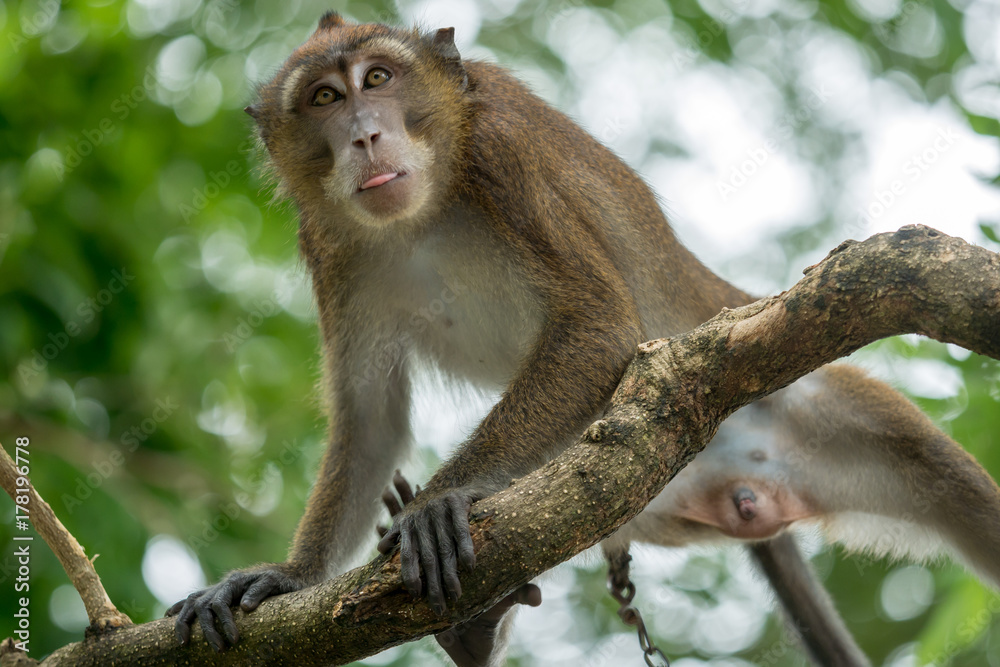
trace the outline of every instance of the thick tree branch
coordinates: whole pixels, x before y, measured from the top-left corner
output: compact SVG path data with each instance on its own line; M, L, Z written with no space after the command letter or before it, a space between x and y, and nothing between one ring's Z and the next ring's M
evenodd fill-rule
M474 506L472 530L477 549L477 569L462 581L464 596L447 618L437 618L425 603L411 599L399 583L398 557L382 558L314 588L269 600L251 615L238 614L241 642L236 648L216 657L196 630L190 650L175 647L170 619L158 621L62 648L47 659L45 665L132 664L343 664L444 628L488 608L516 587L603 539L642 510L659 491L711 439L721 421L737 409L870 342L896 334L919 333L1000 359L1000 256L927 228L911 226L858 243L844 243L787 292L720 315L685 335L643 344L614 395L605 417L592 425L578 443L552 462Z

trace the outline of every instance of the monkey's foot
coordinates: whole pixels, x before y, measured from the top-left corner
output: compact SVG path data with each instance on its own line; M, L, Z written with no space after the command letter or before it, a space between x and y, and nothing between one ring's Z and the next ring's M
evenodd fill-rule
M215 585L195 592L167 609L165 616L176 616L175 635L180 645L187 645L190 640L191 627L197 617L207 641L218 652L225 650L228 645L235 645L239 640L239 633L233 616L232 607L238 603L244 612L254 611L265 598L302 589L308 585L302 579L291 574L292 567L285 562L232 572L222 581Z
M516 604L524 604L535 607L542 603L541 591L537 586L529 583L522 586L504 598L492 608L470 621L453 627L434 636L438 643L448 654L458 667L482 667L490 663L490 657L496 648L497 630L502 618L507 611Z

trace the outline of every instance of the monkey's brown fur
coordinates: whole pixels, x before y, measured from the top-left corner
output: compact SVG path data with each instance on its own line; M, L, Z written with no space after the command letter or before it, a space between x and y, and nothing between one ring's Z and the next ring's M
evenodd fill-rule
M297 589L340 571L374 522L377 498L409 439L410 376L416 365L430 362L447 376L503 391L501 398L458 451L400 513L380 549L401 542L403 584L440 610L461 591L457 567L474 565L466 514L468 506L553 457L602 411L639 342L691 329L726 307L748 303L751 297L717 277L677 242L652 192L630 168L563 114L551 108L498 66L460 60L450 29L428 35L377 25L352 25L329 13L309 40L295 51L248 111L255 119L282 188L299 208L299 247L311 273L319 310L331 427L330 444L287 562L234 573L225 581L176 604L178 637L185 642L197 614L208 639L220 649L238 639L229 605L253 609L266 596ZM974 507L976 519L1000 535L1000 490L971 459L905 402L855 371L815 373L807 389L782 391L772 400L774 425L767 431L792 443L777 455L787 457L812 437L809 405L816 405L824 432L833 424L852 437L862 423L868 429L855 445L841 437L847 458L881 462L873 470L893 483L858 490L842 504L840 469L816 471L807 489L791 478L772 494L752 475L739 471L748 449L711 445L691 466L693 484L668 485L663 497L618 537L666 543L696 540L705 534L768 536L803 516L823 516L847 509L900 518L936 470ZM715 481L738 477L740 508L717 503ZM937 512L927 521L961 549L970 548L970 533L950 534ZM716 507L756 525L728 526L711 515ZM432 317L418 315L447 292L448 306ZM971 562L995 577L996 571L972 548ZM832 630L834 643L851 641ZM671 489L689 489L680 501ZM768 462L753 452L751 464ZM706 480L698 470L717 471Z

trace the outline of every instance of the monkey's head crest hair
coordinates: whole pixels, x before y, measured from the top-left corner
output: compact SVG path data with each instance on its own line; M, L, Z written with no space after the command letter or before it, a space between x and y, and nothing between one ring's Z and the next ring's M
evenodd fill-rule
M318 29L328 29L345 25L346 22L342 16L336 11L326 11L320 19Z

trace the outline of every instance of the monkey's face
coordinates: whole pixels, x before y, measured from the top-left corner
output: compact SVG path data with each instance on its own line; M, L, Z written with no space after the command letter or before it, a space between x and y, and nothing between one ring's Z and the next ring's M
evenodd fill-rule
M454 72L445 70L437 44L415 34L376 25L348 25L338 18L323 21L315 34L291 56L274 80L262 89L260 104L247 110L254 116L285 189L299 201L300 208L314 210L335 225L346 219L365 228L383 229L394 223L419 221L429 214L428 202L439 200L455 152L456 128L448 126L461 114L449 113L464 88Z
M319 175L325 194L332 202L339 203L359 221L371 225L378 226L419 215L429 195L428 172L434 158L428 143L411 135L405 119L406 71L398 62L386 57L360 57L347 61L345 70L329 70L300 89L296 103L304 120L315 129L315 139L332 157L329 172Z

